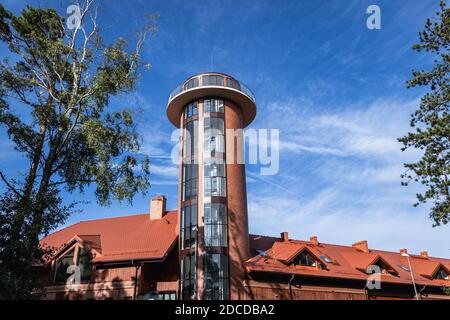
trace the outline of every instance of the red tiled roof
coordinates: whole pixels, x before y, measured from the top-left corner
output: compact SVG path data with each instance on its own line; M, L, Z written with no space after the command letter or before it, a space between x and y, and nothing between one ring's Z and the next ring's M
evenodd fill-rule
M103 219L86 221L82 221L51 234L44 238L40 241L41 245L56 248L60 248L70 243L75 238L80 239L86 245L100 253L93 260L94 263L99 262L112 262L133 260L159 260L164 259L177 240L177 211L172 211L165 214L162 219L152 220L149 219L149 214L145 214Z
M396 283L411 284L412 281L410 272L403 269L400 266L408 267L408 263L407 258L398 253L378 250L370 250L370 252L363 252L350 246L344 246L320 243L315 245L308 241L291 240L287 242L283 242L280 238L267 237L250 235L250 243L254 249L267 251L268 257L258 255L248 260L245 264L248 271L255 271L286 274L293 274L322 277L366 280L369 276L363 272L371 264L375 263L380 259L395 271L393 275L381 275L381 281ZM450 280L431 279L441 266L449 270L450 263L450 259L436 258L431 257L425 258L414 255L410 255L411 264L415 280L417 284L436 286L450 286ZM289 256L294 252L301 252L302 248L306 248L315 255L320 258L325 256L332 260L331 264L325 261L326 268L322 270L313 267L289 265L283 263L288 255Z

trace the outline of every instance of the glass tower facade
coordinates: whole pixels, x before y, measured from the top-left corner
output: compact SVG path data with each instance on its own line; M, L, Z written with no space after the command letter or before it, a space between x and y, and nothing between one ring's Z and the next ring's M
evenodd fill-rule
M203 216L204 244L205 252L203 261L204 271L204 290L203 298L209 300L225 300L229 298L228 263L228 253L226 249L228 246L228 222L226 201L227 195L227 189L225 154L225 145L224 100L215 98L217 99L203 99L204 131L203 166L203 179L204 183L203 194ZM214 76L210 76L208 80L215 83L218 81Z
M181 295L183 299L216 299L224 300L229 298L228 263L228 255L227 251L228 241L227 190L225 151L224 100L219 98L209 98L195 101L188 104L184 107L183 118L182 151L182 201L180 227L180 243L182 255L181 264ZM198 275L200 266L202 266L203 279L202 298L198 294ZM199 247L203 253L199 265ZM202 131L203 140L199 142L200 130ZM199 163L202 163L202 172L199 172ZM198 197L201 191L202 197ZM212 82L217 80L208 79Z
M183 206L181 207L180 234L180 247L184 254L181 260L181 275L180 279L181 285L181 297L186 300L197 299L197 271L198 249L198 104L195 102L187 105L184 110L183 116L184 120L182 154L182 187L181 195Z
M250 257L248 230L248 220L246 196L245 169L244 164L235 162L234 142L242 138L227 134L227 130L244 129L256 116L256 105L254 96L246 86L228 75L217 73L203 73L189 78L171 92L167 108L167 115L171 123L180 129L179 226L180 279L179 298L193 300L199 299L212 300L238 299L244 289L245 270L242 263ZM227 143L227 138L233 139L233 143ZM227 161L227 156L234 161Z

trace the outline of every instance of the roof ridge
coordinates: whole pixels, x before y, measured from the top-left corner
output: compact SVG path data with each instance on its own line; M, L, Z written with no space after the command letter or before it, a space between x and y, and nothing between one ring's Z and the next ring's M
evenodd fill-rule
M98 219L82 220L79 221L79 223L84 222L88 222L105 220L120 219L121 219L140 216L148 215L150 213L139 213L135 214L132 214L119 216L102 218ZM161 218L163 218L168 214L173 213L177 213L177 210L166 210L166 211L163 217Z
M121 219L140 216L146 215L149 213L141 213L137 214L124 215L120 216L110 217L96 219L80 220L79 223L86 222L100 221L104 220Z

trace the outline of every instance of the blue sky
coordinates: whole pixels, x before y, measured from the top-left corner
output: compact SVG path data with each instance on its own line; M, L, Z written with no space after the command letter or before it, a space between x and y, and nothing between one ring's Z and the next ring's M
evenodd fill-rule
M415 160L420 154L414 151L402 153L396 139L408 131L409 115L417 105L423 89L407 90L405 84L413 68L428 68L432 61L431 57L410 50L426 20L438 10L438 1L366 1L360 0L304 1L218 1L101 1L100 22L109 26L109 37L128 36L139 25L143 6L160 14L158 34L144 45L143 58L154 66L144 73L134 96L118 99L116 104L127 106L134 104L144 110L139 119L139 129L143 137L143 151L151 156L152 163L151 188L147 196L138 196L132 205L115 203L107 208L99 207L90 195L66 195L67 202L73 199L90 201L68 220L68 224L82 220L148 212L150 195L167 194L170 208L176 208L178 167L170 161L172 127L165 116L165 106L171 89L192 74L212 70L231 74L251 87L257 98L258 115L250 128L280 129L280 172L274 176L260 176L258 166L247 165L250 232L277 236L282 231L289 231L291 236L302 240L316 234L321 242L348 244L365 239L369 240L369 247L396 251L406 246L412 253L427 250L433 255L450 257L450 230L448 226L432 228L427 206L413 207L418 186L406 188L399 185L402 163ZM12 176L21 170L17 156L5 137L4 131L0 131L0 167ZM371 4L380 5L382 15L382 30L366 29L366 8ZM54 6L64 15L64 1L42 1L37 2L41 7ZM25 3L7 0L5 6L17 14Z

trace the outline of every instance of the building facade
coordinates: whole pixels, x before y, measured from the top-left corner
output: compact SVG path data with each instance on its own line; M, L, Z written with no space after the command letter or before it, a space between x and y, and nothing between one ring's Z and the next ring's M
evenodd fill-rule
M290 240L286 231L278 238L254 235L249 235L245 170L243 158L243 130L256 117L256 103L254 95L246 86L231 76L219 73L203 73L189 78L176 88L170 95L167 107L167 115L171 123L180 129L180 163L177 211L166 211L164 196L153 196L148 214L81 222L56 232L42 239L41 245L56 249L44 268L43 279L47 299L181 299L185 300L294 299L445 299L444 287L449 286L450 260L429 257L426 252L411 256L406 250L396 253L369 249L367 242L363 240L348 247L321 243L313 236L308 241Z
M242 285L245 275L243 271L242 262L250 258L245 170L244 162L241 158L243 151L243 140L242 129L252 121L256 114L256 106L254 97L250 90L237 80L227 75L216 73L207 73L190 77L170 94L167 110L168 119L181 131L180 169L178 206L180 211L180 237L181 279L180 294L185 299L197 299L201 296L205 299L238 299L244 289Z

